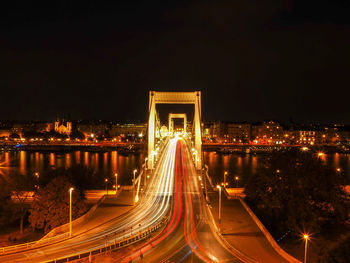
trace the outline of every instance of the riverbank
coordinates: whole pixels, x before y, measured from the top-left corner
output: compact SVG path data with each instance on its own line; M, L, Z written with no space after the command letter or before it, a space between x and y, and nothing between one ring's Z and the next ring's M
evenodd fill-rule
M98 143L88 142L82 142L78 143L74 142L56 142L52 143L40 142L30 142L26 143L20 142L7 142L0 144L0 150L5 152L12 151L25 151L29 152L52 153L66 153L78 151L103 153L106 152L117 151L121 154L133 154L140 153L144 148L146 144L140 143L125 143L103 142Z
M227 143L223 144L211 143L207 143L202 145L203 151L210 152L214 151L219 154L236 154L234 153L243 154L250 154L269 153L288 150L291 149L299 149L307 151L308 150L315 152L321 152L327 154L338 153L342 153L346 154L350 153L350 149L342 145L328 144L307 146L301 145L294 145L280 144L276 145L260 144L233 144Z

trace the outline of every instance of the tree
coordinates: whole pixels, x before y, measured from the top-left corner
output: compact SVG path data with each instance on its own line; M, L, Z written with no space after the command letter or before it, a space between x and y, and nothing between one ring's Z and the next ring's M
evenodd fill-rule
M325 248L321 250L321 254L319 258L318 262L323 263L345 263L349 262L350 254L350 233L341 236L336 242L329 244Z
M30 212L29 221L33 229L44 230L45 233L56 227L69 222L69 190L72 186L72 185L66 176L57 176L50 181L46 186L39 189L35 195L34 200L31 205ZM75 189L72 193L72 215L73 219L78 217L87 211L87 207L84 201L84 195L79 189Z
M35 180L34 176L30 175L25 175L17 174L19 175L14 175L10 177L9 178L9 183L8 181L9 188L10 188L13 195L16 199L17 206L12 206L12 212L19 215L20 220L20 234L23 234L24 220L26 214L28 210L28 206L26 203L31 193L34 189L35 185Z
M11 203L11 193L9 185L7 181L2 177L0 177L0 226L4 226L11 222L13 218L13 206Z
M53 178L58 177L67 177L68 181L82 192L93 187L97 184L102 182L98 182L99 178L96 178L94 170L90 168L83 165L75 165L68 168L63 167L55 169L48 169L42 172L39 179L39 183L40 187L45 187L49 183L50 183Z
M320 232L324 223L336 223L346 220L348 211L347 195L342 186L344 183L342 175L330 167L325 165L321 159L315 154L294 149L281 153L276 153L269 156L266 159L258 169L257 174L251 177L245 189L246 197L248 202L275 236L277 236L291 229L296 234L305 231L310 231L314 233Z

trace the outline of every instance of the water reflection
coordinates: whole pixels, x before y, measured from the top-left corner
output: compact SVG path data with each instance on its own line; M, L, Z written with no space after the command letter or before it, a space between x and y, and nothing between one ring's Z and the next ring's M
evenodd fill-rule
M68 153L52 153L30 152L21 151L19 152L7 152L0 154L2 163L0 170L5 176L9 176L17 174L28 174L37 172L41 173L50 168L67 168L81 164L93 169L94 175L101 183L100 185L96 185L96 188L104 188L104 178L111 178L115 181L114 174L118 172L118 181L122 184L131 184L132 172L135 168L140 169L144 159L144 154L132 155L121 155L116 151L100 153L83 152L79 151Z
M247 182L250 175L254 175L257 171L257 169L259 162L263 162L266 156L267 155L251 155L231 154L227 155L217 154L214 152L204 152L204 162L208 165L210 174L215 184L223 183L224 177L224 172L227 171L227 181L231 187L237 185L234 179L235 175L239 177L239 186L244 186ZM321 158L328 164L335 168L341 168L346 179L346 183L350 185L350 155L337 153L335 154L324 154Z
M81 164L94 170L94 176L102 183L95 188L104 188L104 178L109 178L111 182L115 182L114 174L118 172L118 182L121 184L131 184L132 172L135 168L138 170L143 163L145 157L143 154L123 156L116 151L101 153L95 153L78 151L69 153L44 153L19 151L21 152L7 152L0 154L1 166L0 171L2 176L9 176L17 174L26 174L38 172L42 172L50 168L70 167L79 164ZM204 161L209 167L209 174L213 177L214 183L219 183L223 181L224 172L228 170L227 181L231 186L235 186L234 176L239 176L239 185L244 187L249 176L256 173L258 164L264 160L265 155L243 155L237 154L223 155L212 152L204 152ZM340 167L346 179L346 183L350 185L350 155L335 153L337 154L326 154L321 157L335 169Z

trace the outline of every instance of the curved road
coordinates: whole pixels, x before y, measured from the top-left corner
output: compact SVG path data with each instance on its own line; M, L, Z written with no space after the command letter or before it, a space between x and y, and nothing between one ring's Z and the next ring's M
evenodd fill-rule
M44 262L80 253L88 252L93 249L103 247L107 244L112 244L115 240L120 240L131 235L132 231L144 230L158 222L168 215L171 208L174 185L174 168L177 139L171 139L166 145L164 151L159 160L159 164L154 172L154 175L149 182L148 191L138 204L135 207L125 214L98 226L92 229L88 229L81 234L74 236L74 230L72 237L55 243L13 253L9 253L0 255L0 262ZM106 240L106 236L111 236L114 240Z

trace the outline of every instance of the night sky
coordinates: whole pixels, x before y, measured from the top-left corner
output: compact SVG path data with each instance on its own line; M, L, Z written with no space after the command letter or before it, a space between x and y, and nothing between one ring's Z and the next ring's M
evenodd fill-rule
M287 121L292 118L296 122L341 122L350 123L350 1L346 0L265 0L224 1L218 0L192 1L173 0L151 1L72 1L68 0L32 1L14 1L0 6L0 86L1 92L0 119L52 120L58 115L69 115L73 119L103 119L121 121L146 120L148 108L148 91L202 91L203 121L218 120L249 121L272 119Z

